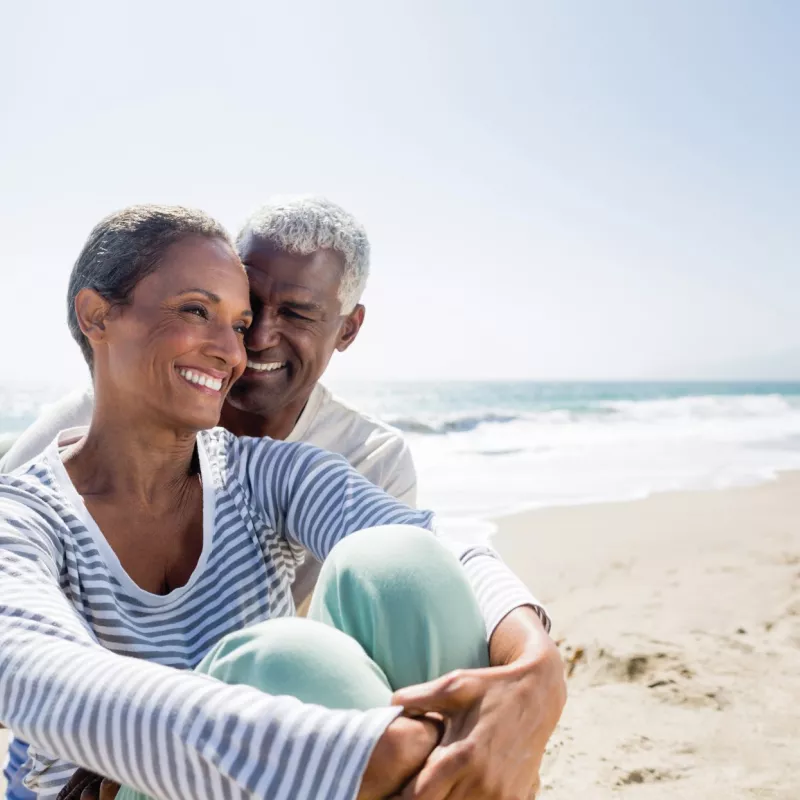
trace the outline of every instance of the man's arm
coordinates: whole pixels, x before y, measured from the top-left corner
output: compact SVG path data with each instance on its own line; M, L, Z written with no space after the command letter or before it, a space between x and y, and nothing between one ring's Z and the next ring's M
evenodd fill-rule
M93 393L90 387L70 393L52 405L45 408L37 420L19 436L0 462L0 473L9 473L44 451L59 432L70 428L89 425L93 411Z
M402 503L412 508L417 508L417 475L411 452L407 444L401 439L398 443L398 451L396 456L390 459L387 467L386 478L382 487L387 493L392 495Z

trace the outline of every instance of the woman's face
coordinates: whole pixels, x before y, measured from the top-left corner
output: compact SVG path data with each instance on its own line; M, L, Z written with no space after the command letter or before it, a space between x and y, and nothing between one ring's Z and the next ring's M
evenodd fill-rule
M158 420L180 428L203 429L215 426L218 422L223 402L232 384L243 373L246 363L243 337L252 319L247 278L237 255L224 240L193 236L169 246L159 268L137 284L128 304L112 309L105 324L104 370L96 371L97 378L110 380L115 401L136 414L152 412Z

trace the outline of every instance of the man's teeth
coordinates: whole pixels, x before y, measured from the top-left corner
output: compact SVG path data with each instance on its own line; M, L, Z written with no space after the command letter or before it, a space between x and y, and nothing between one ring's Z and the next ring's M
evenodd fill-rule
M195 384L209 388L215 391L220 391L223 383L221 379L214 378L206 374L189 369L184 368L179 370L179 374L187 380Z
M283 362L271 362L261 363L249 360L247 362L247 367L256 371L273 371L283 367Z

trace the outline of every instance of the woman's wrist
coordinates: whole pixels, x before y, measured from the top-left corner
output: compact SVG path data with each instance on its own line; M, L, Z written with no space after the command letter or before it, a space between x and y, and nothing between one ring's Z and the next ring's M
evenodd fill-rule
M554 658L559 653L538 614L530 605L514 609L498 624L490 639L489 645L490 665L496 667L513 665L523 670L526 665L533 666L540 662L542 658Z
M358 800L375 800L397 794L423 767L431 753L439 743L441 736L441 727L434 719L401 717L395 719L386 729L376 744L364 773L358 795Z

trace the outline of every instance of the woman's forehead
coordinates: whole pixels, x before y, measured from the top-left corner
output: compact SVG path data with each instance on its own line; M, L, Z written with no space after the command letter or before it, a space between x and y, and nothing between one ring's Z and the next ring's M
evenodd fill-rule
M191 237L175 243L167 249L158 268L149 277L148 283L153 290L175 293L186 287L196 287L219 295L223 288L226 294L235 292L247 297L249 290L247 278L244 268L232 247L225 240L202 237Z

